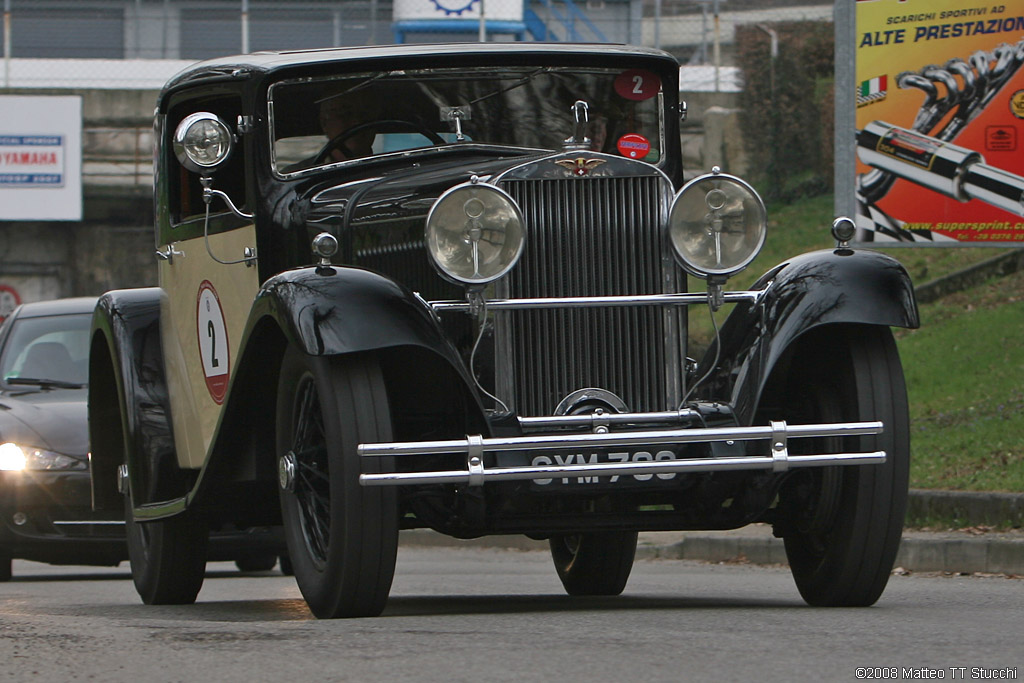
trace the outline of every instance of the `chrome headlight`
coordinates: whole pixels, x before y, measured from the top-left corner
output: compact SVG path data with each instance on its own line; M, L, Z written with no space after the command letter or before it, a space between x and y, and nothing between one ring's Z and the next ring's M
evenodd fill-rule
M680 263L690 273L702 278L713 277L726 278L742 270L756 257L762 246L766 235L766 211L762 199L750 185L737 177L720 173L717 168L712 173L695 178L683 187L674 200L670 215L669 236Z
M180 163L187 169L193 172L200 173L211 171L228 159L233 147L233 136L227 124L211 113L200 112L189 115L182 120L175 131L173 142L174 151Z
M441 195L428 214L425 232L428 253L435 265L444 276L461 283L475 285L485 284L500 278L516 264L524 248L524 227L521 211L512 198L497 187L474 180L454 187Z
M86 463L79 459L45 450L20 446L14 443L9 442L0 444L0 471L48 470L83 470L87 469Z

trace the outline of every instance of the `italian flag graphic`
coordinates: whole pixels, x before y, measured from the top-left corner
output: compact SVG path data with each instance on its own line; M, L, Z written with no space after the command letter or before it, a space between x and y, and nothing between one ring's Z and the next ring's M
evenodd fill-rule
M887 91L887 75L882 75L871 79L863 81L860 85L857 95L857 105L860 106L886 98Z

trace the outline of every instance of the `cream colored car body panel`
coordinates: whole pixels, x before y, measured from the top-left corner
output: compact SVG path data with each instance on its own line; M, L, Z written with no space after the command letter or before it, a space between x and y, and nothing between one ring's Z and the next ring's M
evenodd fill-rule
M257 268L239 264L225 265L216 262L207 251L203 237L171 243L173 259L159 261L159 284L163 291L161 299L161 333L169 393L174 396L172 418L178 463L183 468L200 468L204 464L223 405L216 400L205 371L202 344L212 345L217 340L212 331L226 330L226 337L219 348L227 350L227 375L216 376L225 389L236 368L239 345L250 309L259 287ZM222 261L240 260L245 247L256 247L255 228L251 225L209 236L210 250ZM216 309L218 301L222 323L216 321ZM216 364L222 368L222 350ZM199 308L204 303L202 321Z

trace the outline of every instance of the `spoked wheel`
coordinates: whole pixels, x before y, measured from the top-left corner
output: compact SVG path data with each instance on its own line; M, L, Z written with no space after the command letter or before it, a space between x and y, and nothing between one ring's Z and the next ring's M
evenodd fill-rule
M909 416L902 369L891 331L880 327L845 327L840 334L817 338L815 347L824 351L802 363L798 375L791 379L785 400L794 411L785 418L793 423L838 422L882 420L885 431L881 435L843 439L797 440L804 452L885 451L887 458L884 464L802 470L794 473L780 492L779 509L787 556L798 589L807 603L817 606L867 606L875 603L883 592L894 563L901 536L908 491L909 469Z
M375 616L383 611L392 582L397 553L398 521L396 493L390 487L362 487L359 483L360 463L355 447L360 443L390 441L391 425L386 391L380 370L374 357L312 357L290 347L283 360L278 389L277 430L282 511L289 558L298 586L312 612L319 618ZM366 472L387 463L369 462Z
M132 512L132 500L130 493L125 496L126 532L128 549L133 581L137 591L145 604L193 604L204 582L209 532L206 524L187 511L163 520L141 523L134 520Z
M618 595L623 591L631 572L638 538L637 532L621 532L615 531L555 536L549 540L553 562L567 594L577 596Z

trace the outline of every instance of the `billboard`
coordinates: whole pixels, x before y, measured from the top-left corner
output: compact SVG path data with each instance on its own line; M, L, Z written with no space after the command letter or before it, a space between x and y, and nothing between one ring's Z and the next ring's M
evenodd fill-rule
M1024 0L995 2L976 0L856 0L855 64L857 241L897 244L962 246L967 245L1024 245L1024 68Z
M81 172L82 124L82 99L77 96L5 96L0 96L0 220L61 220L80 221L82 217L82 176Z

